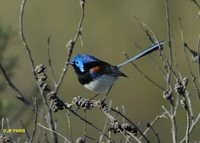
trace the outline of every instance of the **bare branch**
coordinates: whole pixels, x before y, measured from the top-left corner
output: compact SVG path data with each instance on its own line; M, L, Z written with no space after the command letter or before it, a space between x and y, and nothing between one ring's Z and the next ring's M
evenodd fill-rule
M22 121L23 120L20 120L21 126L22 124L23 129L25 129L25 133L28 139L29 140L30 140L30 136L26 127Z
M200 35L199 35L197 47L198 59L197 64L199 76L199 84L200 82Z
M71 143L70 140L69 140L63 135L59 133L54 130L48 128L44 126L39 123L37 123L37 125L51 132L53 132L60 136L60 137L64 139L65 143Z
M20 28L19 26L20 30L20 34L19 32L20 36L21 40L22 40L23 44L26 49L29 59L30 62L32 67L32 71L34 75L35 75L34 71L35 67L33 58L32 57L31 51L27 43L26 39L24 35L24 25L23 27L24 19L24 11L26 3L27 0L22 0L20 12L19 24Z
M27 99L21 92L14 84L10 79L7 74L1 63L0 64L0 70L5 79L7 83L10 87L16 94L17 99L18 99L24 103L26 105L32 109L30 110L34 110L34 108L32 102Z
M72 142L73 142L72 131L71 121L70 118L70 111L69 111L66 113L68 125L69 131L69 135Z
M33 131L32 135L30 139L30 143L32 143L34 139L37 127L38 111L37 101L36 98L37 100L36 96L33 100L34 100L34 105L35 109L34 113L35 111L35 115L34 122Z
M196 8L200 9L200 4L195 0L190 0L198 7Z
M162 87L147 75L135 64L132 62L131 63L131 64L143 77L148 81L154 85L162 91L165 89ZM125 55L128 60L129 58L129 57L127 53L125 51L124 54Z
M113 130L114 133L116 133L120 132L124 137L127 141L130 141L129 137L131 137L137 141L139 143L143 142L137 137L136 137L135 133L138 131L144 138L148 143L150 142L143 134L137 126L127 118L127 117L117 110L112 108L110 108L103 102L94 100L90 100L85 98L83 98L79 96L80 97L75 97L72 102L72 105L74 105L78 107L79 108L90 109L94 107L95 107L101 110L111 122L111 126L109 130ZM118 114L123 117L129 122L132 124L130 126L128 123L120 124L117 120L111 113L111 111L112 111Z
M159 69L162 74L165 75L165 72L156 60L153 56L149 54L150 55L147 55L151 60L155 66ZM136 48L140 49L141 51L142 49L137 43L133 44L137 47Z
M52 73L53 80L56 85L56 78L53 68L51 60L50 48L51 36L49 36L47 42L48 58L48 61L51 73Z
M35 69L35 79L37 80L37 84L40 91L40 95L41 95L44 106L46 108L47 114L48 122L50 129L55 131L55 126L53 118L53 114L51 108L49 107L52 107L48 105L46 96L46 92L50 92L50 90L47 83L46 84L47 75L45 73L45 69L46 67L44 65L40 64L41 65L37 65ZM53 143L57 143L58 141L57 134L55 132L51 132L51 138Z
M194 121L191 125L189 130L189 134L191 134L194 128L195 126L196 128L196 125L198 122L200 118L200 112L196 118L196 120L194 120ZM186 138L186 135L181 141L180 143L181 143L185 142Z
M160 138L157 131L155 129L150 123L147 123L147 127L150 128L155 135L157 139L158 143L160 143Z
M172 36L173 38L172 33L170 21L169 5L169 0L165 0L166 13L166 17L167 29L168 37L168 41L170 52L170 66L172 66L173 59L173 55L172 52L173 54L172 47L172 39L173 41Z
M73 52L73 50L77 41L80 35L81 37L82 33L82 27L84 19L85 13L85 0L80 0L81 11L81 15L80 22L79 22L77 31L73 40L68 41L67 45L66 46L68 49L68 54L66 64L64 66L63 71L58 82L57 83L55 89L56 92L58 92L59 88L60 87L63 80L67 71L68 67L68 61L69 63Z
M168 113L164 112L163 113L157 116L156 117L150 124L149 122L150 126L149 127L147 127L147 129L142 133L146 136L148 131L149 131L151 125L152 126L156 123L156 122L162 118L166 118L166 114ZM142 136L139 138L144 138Z
M171 113L167 110L165 106L162 106L163 109L169 117L171 121L172 127L171 131L172 133L172 137L173 143L177 143L177 126L176 115L174 113L175 109L174 106L170 106L171 108Z
M195 90L199 101L200 101L200 92L198 88L198 86L196 82L196 76L195 78L193 71L192 73L191 66L190 65L188 56L185 48L184 47L185 43L184 45L185 41L184 43L183 32L183 28L181 19L179 16L179 26L181 35L182 43L183 43L182 46L184 50L185 58L186 56L187 66L189 70L190 74L193 84L193 86Z

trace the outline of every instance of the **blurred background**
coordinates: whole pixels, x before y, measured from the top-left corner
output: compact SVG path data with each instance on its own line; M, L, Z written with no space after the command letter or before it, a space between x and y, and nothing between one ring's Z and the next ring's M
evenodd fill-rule
M85 17L83 27L83 47L78 40L73 53L73 56L79 53L86 53L91 54L114 65L121 63L126 59L122 52L126 51L131 56L141 51L135 46L135 42L143 49L152 44L137 22L131 16L136 16L152 29L153 31L160 40L167 40L166 17L165 1L157 0L128 0L124 1L118 0L87 0L85 6ZM51 53L52 63L57 79L60 77L67 57L67 50L65 46L69 40L73 38L76 32L81 13L80 5L78 0L61 0L57 1L49 0L28 0L25 8L24 23L24 32L36 64L43 64L47 66L47 70L48 80L53 90L54 86L51 73L48 66L47 43L48 36L51 36ZM161 105L168 107L168 102L163 97L163 91L147 81L134 67L128 65L121 70L129 77L118 80L108 96L108 102L111 98L113 107L119 107L119 111L124 104L126 114L134 123L139 123L141 128L144 129L147 122L151 122L157 115L163 112ZM7 38L6 49L1 46L0 55L1 62L7 69L12 80L23 93L25 95L30 98L39 96L34 78L32 74L29 60L19 36L19 14L21 1L0 0L0 33L7 33ZM169 4L171 23L174 39L174 43L177 63L183 76L189 76L189 72L184 55L181 41L178 17L182 18L184 34L184 38L191 48L196 50L200 29L199 11L195 4L189 0L169 0ZM0 76L0 97L1 101L0 116L9 119L11 128L22 128L20 121L21 119L31 132L34 115L26 106L16 99L15 94L10 88L5 85L4 79ZM89 98L94 95L92 92L82 87L79 83L73 69L69 68L68 72L63 82L59 91L60 98L69 103L76 96L81 96ZM166 88L165 80L162 74L147 56L135 62L135 63L141 70L157 82L161 87ZM171 142L171 127L170 120L162 119L155 124L157 130L160 134L161 142ZM68 136L68 124L65 110L54 114L57 121L58 131ZM105 118L103 114L96 110L92 110L87 113L87 119L95 123L98 127L102 128L105 122ZM186 121L184 109L180 106L178 120L179 140L183 137L186 128L185 125ZM83 124L76 117L72 116L71 120L72 126L73 137L76 138L82 135L83 129ZM194 103L195 117L199 110L199 103L196 103L196 96L192 90L191 95ZM200 129L197 125L196 132L192 135L191 140L195 140L200 139L199 133ZM161 66L162 64L158 51L151 54ZM88 127L88 134L94 137L98 137L99 133ZM193 72L197 75L197 68L196 64L191 62ZM168 46L167 45L163 52L169 54ZM152 133L149 133L153 142L156 140ZM22 138L26 136L21 134ZM98 97L100 100L103 96Z

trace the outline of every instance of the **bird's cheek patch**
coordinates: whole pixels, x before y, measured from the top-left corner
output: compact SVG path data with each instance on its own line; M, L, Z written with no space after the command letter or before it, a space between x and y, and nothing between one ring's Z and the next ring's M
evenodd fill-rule
M84 70L84 66L82 65L79 66L81 72L82 72L86 71Z

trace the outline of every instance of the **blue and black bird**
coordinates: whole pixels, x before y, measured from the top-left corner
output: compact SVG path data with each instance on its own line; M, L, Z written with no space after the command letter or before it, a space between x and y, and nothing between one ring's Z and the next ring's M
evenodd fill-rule
M124 73L120 71L121 68L127 64L136 60L160 48L164 45L165 41L161 41L161 42L151 46L138 54L134 56L122 63L118 65L114 66L91 55L85 54L79 54L74 57L71 63L77 75L79 82L86 88L96 93L97 94L108 94L109 90L119 77L127 77Z

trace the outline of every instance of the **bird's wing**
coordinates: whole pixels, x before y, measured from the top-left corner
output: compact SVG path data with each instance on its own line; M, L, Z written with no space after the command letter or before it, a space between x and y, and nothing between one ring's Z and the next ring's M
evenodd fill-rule
M102 75L107 74L105 75L117 76L115 77L120 76L125 76L126 78L126 75L118 69L118 67L111 65L110 64L103 61L102 60L100 64L95 66L90 69L90 73L93 74L98 75Z

